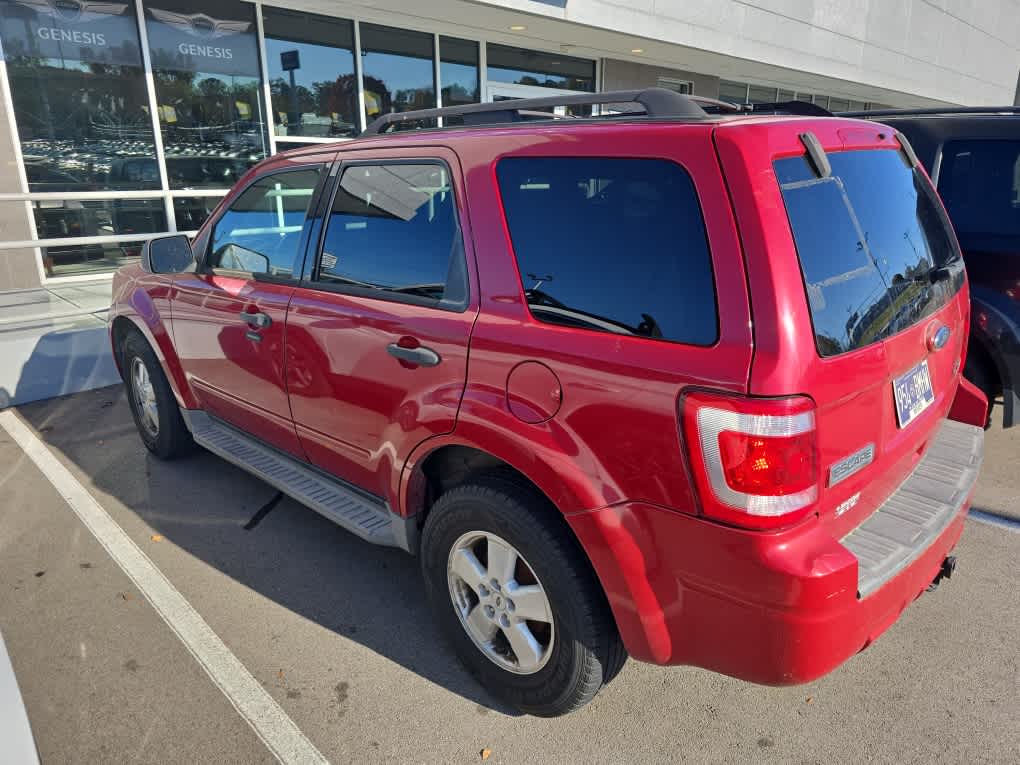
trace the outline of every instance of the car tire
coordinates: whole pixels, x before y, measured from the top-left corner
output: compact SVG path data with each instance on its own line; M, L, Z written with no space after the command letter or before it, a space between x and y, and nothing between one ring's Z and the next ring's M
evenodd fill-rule
M533 488L509 475L483 477L445 492L434 505L423 528L420 556L426 594L438 623L463 663L490 693L525 713L545 717L559 716L583 707L621 670L627 656L603 592L585 556L555 508ZM514 553L517 557L510 577L503 565ZM483 582L482 592L466 580L475 578ZM474 555L474 563L463 563L465 551ZM467 578L456 572L467 568ZM545 606L536 606L544 594Z
M147 341L138 332L131 332L125 337L121 350L120 358L132 415L141 439L150 452L161 459L168 460L182 456L192 451L195 446L190 432L185 424L178 405L161 365Z

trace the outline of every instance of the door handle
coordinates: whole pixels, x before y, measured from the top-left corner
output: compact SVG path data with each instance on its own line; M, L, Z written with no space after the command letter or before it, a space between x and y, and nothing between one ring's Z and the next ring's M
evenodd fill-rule
M441 361L441 357L434 351L426 347L421 346L413 348L409 348L401 346L396 343L392 343L387 346L387 352L392 356L402 361L419 366L432 367L438 365Z
M260 312L255 312L241 311L239 315L243 321L254 328L261 329L268 327L272 324L272 319L267 314Z

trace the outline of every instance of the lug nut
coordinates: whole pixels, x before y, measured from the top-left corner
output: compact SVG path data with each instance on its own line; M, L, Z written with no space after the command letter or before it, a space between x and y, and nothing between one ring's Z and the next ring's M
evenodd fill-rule
M485 606L484 612L488 618L493 619L495 615L494 609L490 606Z
M507 628L510 626L510 620L506 614L501 614L499 620L502 627Z
M493 578L490 582L491 586L493 590L498 591L500 590L500 585L497 579Z
M478 593L480 597L487 597L489 594L489 590L484 584L479 586Z
M515 610L515 606L512 600L508 599L506 601L506 609L511 612Z

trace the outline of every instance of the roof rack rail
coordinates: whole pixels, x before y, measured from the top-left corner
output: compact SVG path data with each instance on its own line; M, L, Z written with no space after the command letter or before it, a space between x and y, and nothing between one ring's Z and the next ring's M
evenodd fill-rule
M869 111L857 111L839 112L836 116L851 117L864 117L869 118L879 116L950 115L1014 114L1020 114L1020 106L994 106L972 107L946 105L945 107L937 107L893 109L885 109Z
M535 111L544 108L559 106L635 103L644 107L644 117L678 117L692 119L705 119L708 115L698 102L707 100L679 94L664 88L648 88L644 89L575 94L571 95L509 100L386 114L379 117L367 126L361 135L378 135L386 132L390 126L402 123L445 117L462 116L466 124L490 124L520 121L524 119L555 119L555 115Z

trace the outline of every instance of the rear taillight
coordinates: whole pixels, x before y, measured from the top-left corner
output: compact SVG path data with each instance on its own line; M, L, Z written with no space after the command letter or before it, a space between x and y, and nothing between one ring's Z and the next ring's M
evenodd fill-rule
M683 432L704 515L714 519L748 528L767 529L789 524L813 511L819 495L819 474L814 402L806 397L764 399L695 392L684 396L681 413Z

